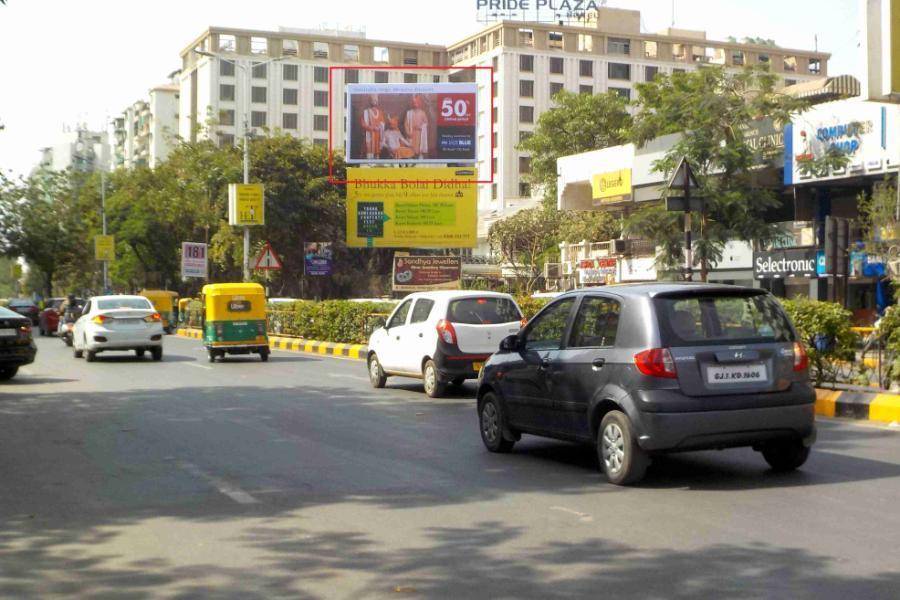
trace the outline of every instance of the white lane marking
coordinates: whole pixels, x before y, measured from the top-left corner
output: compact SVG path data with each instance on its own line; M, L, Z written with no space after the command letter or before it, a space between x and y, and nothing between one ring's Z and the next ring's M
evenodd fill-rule
M207 370L211 370L214 368L204 365L196 364L192 362L186 362L187 366L191 366L197 368L205 369Z
M240 504L255 504L260 502L257 499L245 491L219 478L205 472L193 463L187 462L180 462L181 468L199 478L203 479L215 487L219 492Z
M585 522L592 522L593 520L592 516L588 514L564 507L558 506L551 506L550 509L551 510L562 512L578 517L580 521Z
M362 381L370 381L367 377L355 375L350 375L348 374L346 375L331 373L326 374L330 377L340 379L352 379Z

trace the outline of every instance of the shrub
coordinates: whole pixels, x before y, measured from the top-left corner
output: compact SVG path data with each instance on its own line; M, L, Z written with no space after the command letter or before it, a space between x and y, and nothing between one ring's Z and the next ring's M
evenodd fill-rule
M851 329L851 312L837 303L812 300L807 298L799 297L791 300L782 300L782 304L798 332L800 339L804 344L810 359L810 370L816 386L826 381L834 383L838 377L840 361L853 361L857 336Z
M530 319L542 308L551 300L547 298L534 298L528 295L517 295L515 300L526 319Z
M365 302L353 302L346 300L327 300L322 302L299 301L289 305L270 306L268 311L269 329L271 333L290 335L311 339L342 343L366 343L369 334L377 323L379 315L385 315L393 309L393 305L389 303Z

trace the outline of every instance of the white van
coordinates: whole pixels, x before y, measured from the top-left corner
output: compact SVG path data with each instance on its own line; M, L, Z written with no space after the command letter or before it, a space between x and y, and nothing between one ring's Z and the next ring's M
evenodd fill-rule
M413 293L402 300L389 317L385 325L371 334L368 346L368 367L371 384L377 388L384 387L388 376L401 376L423 379L426 393L429 397L440 397L448 383L459 386L467 379L476 378L486 359L497 350L500 340L519 331L522 324L522 313L510 294L479 291L435 291Z

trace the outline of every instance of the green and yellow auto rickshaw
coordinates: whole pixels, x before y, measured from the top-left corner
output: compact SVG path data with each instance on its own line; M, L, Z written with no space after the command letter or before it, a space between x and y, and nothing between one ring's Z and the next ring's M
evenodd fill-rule
M262 361L268 361L269 351L266 322L266 301L264 289L261 285L254 283L205 284L200 297L204 307L202 328L204 345L207 349L210 363L227 354L247 354L258 353Z
M167 334L171 334L175 327L177 322L176 308L177 304L178 293L173 291L165 290L145 290L140 290L139 295L147 298L161 315L163 327Z

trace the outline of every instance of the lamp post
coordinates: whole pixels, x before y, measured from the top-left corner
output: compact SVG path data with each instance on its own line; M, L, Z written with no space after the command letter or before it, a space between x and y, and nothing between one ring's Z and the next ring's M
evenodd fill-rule
M194 52L200 55L229 62L242 70L247 83L246 108L243 112L242 130L243 144L243 184L249 184L249 130L250 126L249 115L251 108L252 82L252 68L280 61L287 57L274 57L258 63L247 65L236 60L207 51L194 49ZM243 278L244 282L250 281L250 233L249 226L244 225L243 230Z

